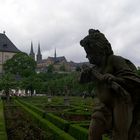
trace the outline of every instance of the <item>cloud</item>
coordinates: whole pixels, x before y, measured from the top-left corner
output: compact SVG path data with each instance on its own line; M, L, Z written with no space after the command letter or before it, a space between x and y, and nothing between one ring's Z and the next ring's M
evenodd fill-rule
M135 0L135 2L130 0L120 0L116 1L108 0L75 0L77 1L69 0L59 0L59 2L56 0L23 0L25 1L17 0L0 0L1 5L0 6L0 31L6 30L7 35L14 43L19 49L28 53L29 53L30 49L30 44L33 40L34 47L34 51L37 51L38 42L40 42L43 59L54 55L54 51L55 47L59 56L65 55L67 59L79 62L84 61L88 61L85 58L85 53L82 47L80 47L79 42L82 38L86 36L89 28L93 28L98 29L103 32L111 44L116 55L123 55L123 56L133 60L136 65L140 65L139 54L140 38L139 40L140 32L139 34L140 26L140 19L139 15L140 11L140 4L139 0Z

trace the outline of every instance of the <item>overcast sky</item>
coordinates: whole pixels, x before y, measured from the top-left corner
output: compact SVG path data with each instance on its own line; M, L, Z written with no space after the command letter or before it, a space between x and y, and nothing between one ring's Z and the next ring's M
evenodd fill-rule
M54 56L54 50L56 47L57 56L65 56L68 61L73 60L71 61L79 62L88 61L85 57L86 55L83 49L79 44L79 41L87 35L89 28L99 29L100 31L104 33L111 44L115 54L117 55L121 55L129 59L138 66L140 66L140 0L76 0L0 0L0 32L6 31L6 34L17 47L22 51L29 53L31 41L33 42L34 50L35 54L37 52L38 42L40 42L41 49L44 60L49 56Z

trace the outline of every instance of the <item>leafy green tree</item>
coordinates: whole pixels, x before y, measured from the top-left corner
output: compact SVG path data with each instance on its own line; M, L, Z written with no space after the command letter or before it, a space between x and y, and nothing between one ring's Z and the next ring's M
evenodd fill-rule
M47 68L47 72L49 73L53 73L54 69L54 67L51 63Z
M59 69L61 71L66 71L65 65L63 64L62 64Z
M4 69L5 73L10 73L16 75L18 74L19 75L22 77L27 77L32 74L35 73L36 63L34 60L25 53L18 53L14 55L11 59L7 60L5 64L4 65Z
M76 69L77 72L80 72L81 71L81 67L79 66L77 66Z
M0 90L3 90L5 95L7 98L7 100L9 100L10 90L16 87L16 83L17 84L14 76L9 73L8 73L4 75L3 74L0 80Z
M32 96L34 92L35 89L37 93L40 93L42 89L42 85L43 83L41 79L39 78L38 78L37 74L33 74L35 75L31 75L27 77L24 77L21 81L20 87L21 89L25 89L25 91L30 91L31 95Z
M85 90L88 94L88 96L91 96L91 93L94 87L94 84L92 83L82 84L82 86L79 82L79 78L80 74L79 72L73 72L75 73L61 74L55 73L51 74L51 73L44 74L40 74L38 75L42 77L46 77L43 79L45 80L43 84L42 91L45 93L51 93L53 95L62 95L67 94L68 90L69 91L69 95L73 95L77 96L78 95L82 95Z
M31 93L32 95L35 88L35 83L34 85L35 81L34 83L35 79L35 77L34 77L36 72L35 71L36 66L36 62L30 57L25 53L18 53L14 55L11 59L7 60L5 64L4 65L4 69L5 73L4 76L8 74L9 74L13 75L16 82L15 87L11 87L16 89L21 88L23 89L23 86L25 90L27 89L31 91ZM8 80L9 84L12 84L12 81ZM9 90L9 89L7 85L7 90ZM5 89L6 91L6 88Z

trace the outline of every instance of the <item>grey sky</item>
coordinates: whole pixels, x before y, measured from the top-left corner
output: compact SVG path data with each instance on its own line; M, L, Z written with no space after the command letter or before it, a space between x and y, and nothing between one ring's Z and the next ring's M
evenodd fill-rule
M85 57L86 55L82 47L80 47L79 42L82 38L86 36L89 28L93 28L98 29L105 34L107 38L111 44L115 54L124 56L129 59L133 62L138 66L140 66L140 14L140 0L119 0L115 1L111 0L0 0L0 32L4 32L2 31L5 30L7 35L20 50L29 53L30 49L30 44L33 40L34 50L36 53L38 42L40 42L43 59L54 55L54 49L56 48L58 57L65 55L69 62L70 60L78 62L87 61Z

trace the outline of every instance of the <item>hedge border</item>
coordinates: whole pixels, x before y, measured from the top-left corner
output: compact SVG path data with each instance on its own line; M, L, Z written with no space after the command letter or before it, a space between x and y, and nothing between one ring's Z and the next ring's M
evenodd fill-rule
M4 113L3 102L4 101L0 100L0 140L7 140L7 134L5 124Z
M74 124L72 123L74 122L69 122L51 113L48 113L41 109L35 106L30 104L31 103L26 103L25 101L17 100L22 104L23 104L34 111L35 112L39 114L41 114L39 115L43 117L43 118L48 120L57 126L62 129L66 132L67 132L72 136L78 140L87 140L88 138L88 131L85 127L84 129L82 126L79 126L85 123L86 122L80 122L77 124L78 123ZM110 140L107 137L103 136L103 140ZM81 114L87 116L90 114L86 112L86 113ZM81 113L76 113L70 112L68 114L79 114Z
M30 109L31 109L35 112L37 113L44 118L48 120L60 128L66 132L68 131L70 123L67 121L51 113L48 113L43 110L38 108L39 107L34 106L29 103L23 102L25 101L18 100L19 102L26 106Z
M43 118L39 115L24 105L20 102L16 100L15 99L15 103L17 103L19 105L31 115L35 122L36 121L40 127L46 130L48 129L55 135L55 139L60 140L76 140L76 139L67 133L56 126L49 121Z
M81 127L79 123L79 125L77 124L72 124L74 125L70 125L69 131L68 131L70 135L71 135L77 139L78 140L87 140L88 138L88 129ZM109 140L109 138L108 138L103 135L103 137L102 135L103 140Z
M69 134L76 138L78 140L87 140L88 138L88 130L83 128L84 127L80 127L80 126L76 124L72 124L71 126L70 124L69 131L68 130Z

